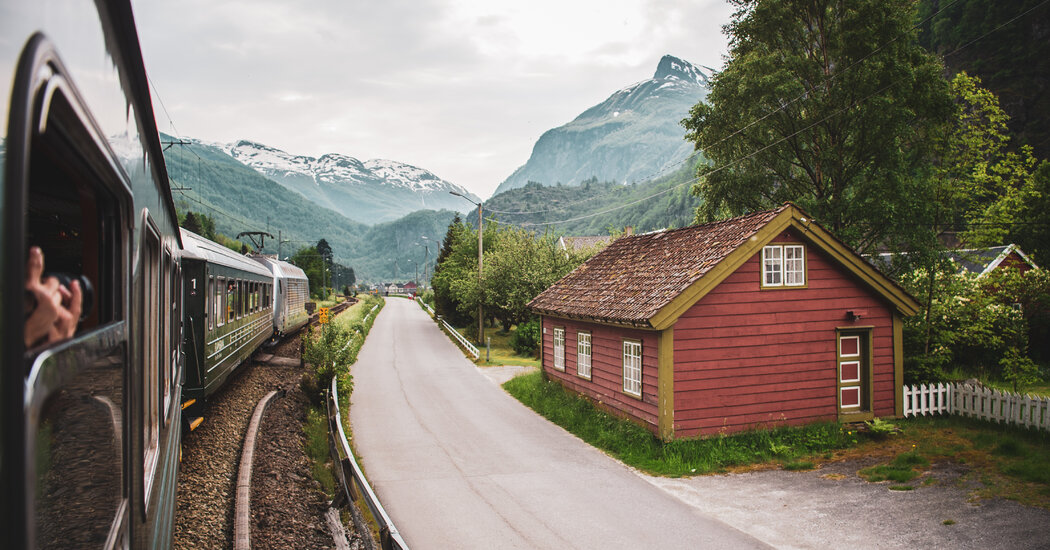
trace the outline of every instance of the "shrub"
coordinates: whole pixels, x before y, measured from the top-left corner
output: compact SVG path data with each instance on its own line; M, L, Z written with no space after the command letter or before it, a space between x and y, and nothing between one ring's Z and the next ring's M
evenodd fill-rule
M514 334L510 340L510 344L517 354L522 355L534 355L539 346L540 338L540 323L535 320L519 324Z
M342 395L348 396L352 389L352 377L349 373L349 367L352 362L350 340L352 333L333 324L322 325L320 337L315 338L312 329L307 329L303 336L303 359L312 368L305 373L301 384L305 394L316 407L323 403L325 390L329 388L333 377L337 377L338 381L337 391Z
M1030 321L1040 319L1039 314L1050 306L1050 278L1044 270L1033 270L1023 273L1013 269L999 270L982 277L967 273L955 273L956 266L950 264L933 273L920 269L904 275L901 280L902 284L915 295L929 300L925 311L906 320L904 325L905 367L906 384L943 380L948 365L972 375L1011 382L1017 390L1038 381L1040 374L1037 366L1028 355Z

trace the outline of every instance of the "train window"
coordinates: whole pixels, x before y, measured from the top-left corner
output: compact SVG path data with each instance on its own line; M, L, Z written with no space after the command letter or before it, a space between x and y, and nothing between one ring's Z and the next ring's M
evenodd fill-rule
M234 320L234 306L236 286L236 281L228 279L225 288L226 293L224 306L226 310L225 313L228 323L229 322Z
M226 314L225 310L227 301L226 293L227 287L226 279L221 277L217 279L216 291L214 303L214 309L216 320L216 328L220 327L224 325L226 320Z
M170 392L171 372L173 368L171 361L170 349L174 327L169 313L174 309L173 298L173 263L170 249L165 247L162 257L161 268L158 279L160 298L158 312L159 322L161 326L157 336L159 341L158 358L160 371L159 378L158 397L162 415L169 409L171 396Z
M143 429L142 436L144 501L148 503L158 459L159 439L159 375L161 354L158 343L163 341L159 336L161 272L160 267L161 246L159 233L146 210L143 210L142 220L143 232L140 243L138 283L141 307L137 321L139 333L139 342L141 351L142 401L141 415Z
M124 315L129 297L125 294L133 203L127 177L47 39L38 34L29 40L18 62L10 92L10 109L3 133L3 223L9 231L1 231L6 264L0 275L0 296L15 297L23 294L27 248L38 245L44 252L46 272L86 279L92 287L93 308L85 301L76 341L41 355L42 346L26 356L21 327L24 320L21 301L8 300L4 312L6 328L19 327L18 333L5 335L0 346L4 400L3 425L5 434L24 424L23 446L3 448L4 499L27 505L20 512L25 523L5 524L4 540L12 547L94 547L126 521L125 472L125 412L131 411L125 400L131 366ZM23 362L35 372L30 378L20 366ZM28 460L7 461L19 455Z
M123 311L120 281L122 269L120 248L123 240L121 217L122 204L120 199L123 183L106 160L100 159L99 146L87 136L77 135L81 128L70 128L78 123L74 111L59 91L52 100L44 134L33 138L29 155L29 180L26 187L25 228L24 247L38 246L44 251L46 272L62 274L70 278L84 277L92 286L91 307L85 310L77 332L81 332L118 319ZM74 135L57 135L63 132Z
M207 328L210 332L214 327L215 318L214 311L214 305L217 301L214 296L215 290L215 278L210 276L208 279L208 284L206 298L206 305L205 305L207 321Z

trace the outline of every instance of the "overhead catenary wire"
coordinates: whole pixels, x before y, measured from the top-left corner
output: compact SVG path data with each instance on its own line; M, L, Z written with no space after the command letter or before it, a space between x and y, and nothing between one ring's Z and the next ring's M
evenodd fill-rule
M254 231L261 231L260 226L253 224L257 223L245 219L207 203L200 199L192 197L184 191L176 190L182 194L185 200L194 202L205 208L210 210L218 215L235 222L242 224L246 229Z
M765 146L710 170L703 175L706 176L733 166L818 125L852 108L865 102L907 79L902 78L887 85L864 97L793 133ZM656 197L661 196L686 185L690 185L700 180L698 176L676 185L631 202L601 211L562 220L546 222L531 222L513 223L492 219L495 223L522 228L548 226L583 220L623 209ZM945 58L954 55L1039 8L1049 3L1050 0L1045 0L1015 16L991 30L944 55ZM749 124L748 127L760 121L782 109L778 109ZM723 139L727 139L748 128L746 127ZM944 9L943 8L926 19L924 22ZM846 69L856 66L856 63ZM510 212L500 212L506 214Z

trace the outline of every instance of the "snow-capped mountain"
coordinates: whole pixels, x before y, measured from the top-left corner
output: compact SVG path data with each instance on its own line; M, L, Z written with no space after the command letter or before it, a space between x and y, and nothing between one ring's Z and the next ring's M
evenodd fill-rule
M369 224L395 220L417 210L463 210L466 203L460 198L451 195L452 190L476 201L480 199L462 187L442 179L428 170L392 160L372 160L362 161L347 155L332 153L316 158L293 154L252 141L242 140L233 144L216 145L236 160L318 204L334 210L353 220Z
M680 121L688 116L690 108L707 97L709 73L688 62L666 54L660 61L653 78L626 87L616 92L603 102L585 111L569 123L546 132L539 138L527 163L515 171L497 188L496 193L525 186L531 180L547 185L577 185L584 180L595 177L602 181L632 182L646 180L678 164L693 152L693 145L685 141Z

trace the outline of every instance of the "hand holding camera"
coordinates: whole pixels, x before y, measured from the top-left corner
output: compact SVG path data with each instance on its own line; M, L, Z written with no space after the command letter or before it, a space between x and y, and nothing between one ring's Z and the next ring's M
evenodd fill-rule
M77 325L80 320L83 303L83 288L79 280L75 279L64 283L54 276L44 277L44 257L41 249L35 246L30 248L26 269L25 298L26 319L24 330L24 341L27 349L43 343L53 342L71 337L75 333Z

